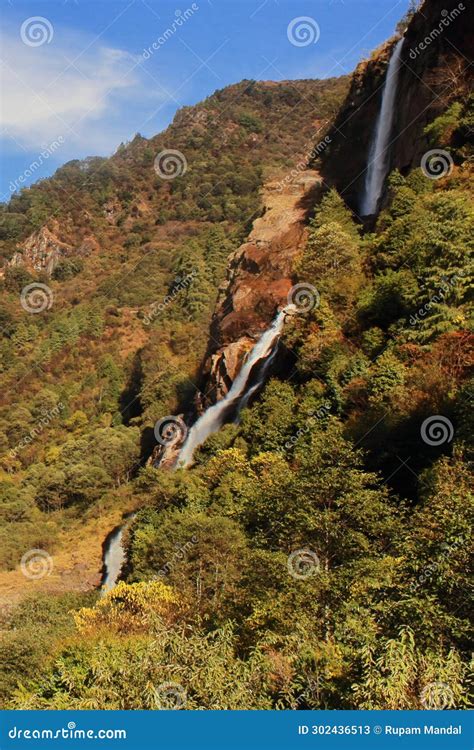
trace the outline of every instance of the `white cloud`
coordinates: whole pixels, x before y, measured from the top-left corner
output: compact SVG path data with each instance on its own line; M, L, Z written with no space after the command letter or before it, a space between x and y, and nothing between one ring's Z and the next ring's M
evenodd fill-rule
M22 148L30 152L37 151L61 135L64 139L68 156L99 153L111 153L121 140L130 137L151 112L159 106L163 96L158 86L150 85L150 79L144 80L142 69L137 65L139 58L126 51L105 46L100 39L95 41L78 34L56 29L53 42L36 47L31 47L23 43L16 29L11 28L3 36L1 49L0 82L3 132L10 149Z

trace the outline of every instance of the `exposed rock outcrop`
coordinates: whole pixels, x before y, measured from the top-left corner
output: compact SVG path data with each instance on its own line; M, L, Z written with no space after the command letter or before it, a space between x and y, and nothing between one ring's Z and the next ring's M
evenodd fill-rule
M254 343L254 339L248 336L244 336L220 349L215 353L211 355L209 380L212 384L213 394L213 401L218 401L225 397L231 387L236 375L240 370L243 361L247 353L252 347Z
M23 266L36 272L45 271L48 275L52 274L61 257L69 255L73 247L59 240L56 235L45 226L39 230L30 235L22 245L19 251L15 253L9 263L12 266Z
M45 226L31 234L22 244L19 249L12 257L7 265L14 266L23 266L29 270L36 272L44 272L51 276L61 259L67 257L81 257L89 255L99 249L99 244L93 235L85 236L78 247L74 247L70 244L60 240L55 233L56 228L53 224L53 230Z
M206 364L204 369L205 391L207 402L215 402L225 396L241 366L243 359L263 330L267 328L279 307L286 305L288 293L293 284L293 272L294 262L303 245L308 214L316 202L322 189L322 181L318 172L311 170L302 171L291 183L271 182L266 184L263 197L264 211L262 216L255 221L248 239L229 259L227 280L220 290L216 311L211 329L211 337Z

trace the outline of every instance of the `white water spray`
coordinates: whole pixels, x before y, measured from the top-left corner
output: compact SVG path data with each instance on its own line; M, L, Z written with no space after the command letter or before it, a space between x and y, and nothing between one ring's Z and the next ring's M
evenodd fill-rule
M188 467L192 463L195 450L204 443L207 438L219 430L229 412L235 409L237 416L247 403L253 393L262 385L269 367L276 353L276 348L288 309L284 308L276 317L268 330L264 332L251 351L225 398L207 409L189 431L186 441L180 451L176 464L180 468ZM248 380L253 367L264 359L262 368L255 383L246 391Z
M126 560L126 556L123 544L123 536L125 531L131 524L136 514L132 514L124 524L116 529L110 536L108 540L104 555L104 568L105 572L102 584L102 595L114 588L118 581Z
M394 109L399 73L401 65L401 52L404 41L403 36L396 44L390 59L383 88L381 105L369 154L369 160L364 189L364 193L361 205L361 216L368 216L376 213L386 177L389 169L390 157L390 139L394 117Z

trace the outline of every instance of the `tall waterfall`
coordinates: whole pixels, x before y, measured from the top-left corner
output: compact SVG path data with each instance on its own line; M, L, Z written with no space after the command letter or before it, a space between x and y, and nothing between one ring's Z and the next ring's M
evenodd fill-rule
M212 434L218 431L224 422L227 415L233 412L238 415L242 408L247 404L250 397L264 381L269 367L276 353L276 348L288 309L284 309L276 316L269 329L263 333L251 351L225 398L207 409L190 430L183 446L180 451L176 464L179 467L185 468L191 464L195 450ZM258 374L257 380L251 387L247 389L249 377L254 366L261 361L262 366Z
M391 56L382 93L381 107L377 120L369 155L369 159L363 197L361 204L361 216L367 216L376 213L390 164L390 139L394 117L394 108L399 74L401 63L401 52L404 41L403 36L396 44Z

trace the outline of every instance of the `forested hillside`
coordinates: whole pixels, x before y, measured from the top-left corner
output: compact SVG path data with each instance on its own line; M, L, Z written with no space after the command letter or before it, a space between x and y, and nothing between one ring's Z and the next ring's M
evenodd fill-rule
M199 367L207 345L207 331L219 284L224 278L227 254L237 247L253 218L261 212L259 190L266 176L283 175L311 150L315 135L333 115L348 86L345 79L280 83L244 82L218 92L198 106L180 111L169 129L150 141L138 136L130 144L120 147L113 158L69 162L52 177L22 191L1 208L0 233L4 258L0 320L2 335L0 354L0 464L2 471L3 523L0 530L0 565L3 570L16 569L25 549L40 548L52 552L69 544L69 531L90 518L92 527L109 513L108 527L94 542L99 545L130 504L128 482L154 447L153 425L160 417L186 407L194 396ZM163 179L153 160L171 144L185 155L189 168L174 180ZM100 560L79 575L86 579L100 571ZM20 293L32 283L32 293L22 300ZM79 557L87 563L87 545Z
M112 159L68 163L52 177L13 197L0 216L5 269L2 283L0 551L0 699L12 708L149 709L466 708L471 694L470 565L473 502L469 461L472 449L472 259L474 224L472 160L474 105L468 66L417 133L421 144L449 155L449 167L434 175L416 163L393 164L380 213L364 222L343 198L341 163L332 174L323 164L344 150L331 125L351 86L372 85L373 68L368 64L352 79L271 83L243 82L179 113L166 133L121 146ZM153 425L168 414L190 424L203 409L200 391L211 387L208 355L223 343L222 320L241 308L246 278L258 277L263 291L288 264L292 284L305 287L305 302L286 319L270 378L242 412L240 422L227 424L200 447L191 468L170 470L147 460L156 444ZM267 224L246 238L261 209L261 188L271 180L272 194L291 190L290 170L301 176L301 160L321 169L320 187L305 194L302 233L266 240ZM126 513L133 512L124 536L128 560L119 585L100 596L101 542ZM162 179L153 167L155 156L170 145L186 157L187 167L175 180ZM43 284L39 313L28 312L19 301L26 284ZM267 323L268 304L255 309L246 337L254 340ZM314 148L328 132L333 142L321 165ZM385 47L372 57L382 69L388 59ZM28 572L28 551L37 552L33 565Z

